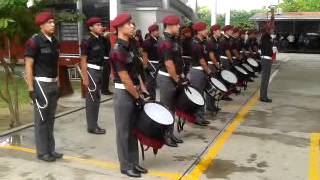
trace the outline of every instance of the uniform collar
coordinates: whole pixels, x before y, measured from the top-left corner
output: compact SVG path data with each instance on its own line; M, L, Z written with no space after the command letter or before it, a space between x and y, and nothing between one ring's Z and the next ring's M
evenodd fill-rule
M43 33L41 32L40 31L39 36L40 36L42 40L50 42L50 43L55 41L55 39L53 35L51 38L51 39L50 41L50 37L49 37Z
M165 32L163 33L165 37L170 39L171 40L175 40L175 36L167 32Z
M99 39L100 36L95 34L91 32L90 31L90 36L94 38Z
M129 41L126 41L122 39L118 38L117 43L118 44L123 46L127 48L129 47Z

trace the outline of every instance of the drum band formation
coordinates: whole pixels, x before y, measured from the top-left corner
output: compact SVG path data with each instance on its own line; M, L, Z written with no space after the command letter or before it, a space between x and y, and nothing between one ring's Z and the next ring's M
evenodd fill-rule
M175 129L181 133L186 122L199 126L207 126L211 122L205 119L205 112L211 112L215 117L221 109L220 101L232 101L231 94L237 95L246 90L247 86L261 73L261 102L271 102L267 95L267 91L271 67L272 45L270 35L273 29L272 25L266 24L259 44L257 40L258 32L254 30L244 31L230 25L221 28L219 24L208 27L204 22L195 22L190 26L181 26L180 17L175 15L168 15L162 20L163 30L161 34L159 25L155 24L150 25L144 41L129 13L121 13L110 23L115 32L113 36L118 38L112 49L110 39L104 37L104 29L100 17L93 17L87 20L86 24L89 31L88 37L81 42L81 63L76 67L81 73L83 85L87 88L86 106L87 132L94 134L105 134L106 130L99 127L98 120L100 105L101 91L107 91L103 87L110 74L104 70L111 69L115 89L114 93L113 104L116 128L116 143L121 173L131 177L139 177L149 171L139 164L139 141L141 147L143 160L145 150L152 148L155 154L165 145L171 147L177 147L184 141L175 135ZM54 35L55 28L54 17L51 12L40 12L36 18L36 23L40 28L40 32L29 39L26 45L26 77L30 96L34 102L35 114L35 132L38 159L52 163L57 159L62 158L63 154L56 152L53 134L54 115L59 97L58 65L59 51L59 45Z

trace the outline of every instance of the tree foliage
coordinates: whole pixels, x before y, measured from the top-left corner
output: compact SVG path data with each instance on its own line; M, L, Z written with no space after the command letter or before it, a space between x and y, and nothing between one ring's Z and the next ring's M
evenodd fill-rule
M284 12L319 12L320 10L320 0L284 0L282 4L280 6Z
M250 29L254 27L254 22L250 20L250 16L251 18L255 13L259 12L263 12L266 10L258 10L246 11L240 10L242 11L236 10L232 10L231 13L230 21L231 25L244 29ZM199 9L199 13L198 15L200 20L208 24L211 24L211 12L209 8L207 7L203 7ZM223 26L225 23L225 16L220 14L218 15L217 16L217 23Z

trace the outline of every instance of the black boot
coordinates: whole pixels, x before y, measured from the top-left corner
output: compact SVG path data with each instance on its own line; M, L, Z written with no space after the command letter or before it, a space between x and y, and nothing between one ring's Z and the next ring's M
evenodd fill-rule
M171 139L176 143L183 143L183 140L178 138L172 134Z
M170 130L167 130L165 133L164 138L164 142L167 146L172 147L178 147L178 146L176 142L172 140Z
M134 169L131 169L127 170L121 170L121 173L124 174L125 174L130 177L135 177L136 178L141 177L141 174L135 170Z

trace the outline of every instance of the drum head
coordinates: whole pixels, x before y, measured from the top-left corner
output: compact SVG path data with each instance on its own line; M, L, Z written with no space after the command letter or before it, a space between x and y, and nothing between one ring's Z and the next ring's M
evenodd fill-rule
M259 65L256 60L252 59L253 58L248 58L247 61L250 65L254 67L258 67Z
M230 71L226 70L222 70L221 72L221 76L223 79L224 80L230 83L235 84L239 81L238 80L235 74Z
M146 103L144 107L144 110L148 117L149 117L154 121L160 124L166 125L170 125L173 124L174 120L172 115L169 110L168 111L165 107L158 103Z
M216 78L212 78L210 79L213 85L221 91L226 92L228 91L225 85L217 79Z
M245 69L242 68L238 66L234 66L235 69L239 72L244 75L248 75L248 74Z
M244 63L244 64L241 65L247 70L252 73L254 73L254 71L249 65Z
M199 93L199 91L194 88L190 86L188 86L188 91L186 88L184 91L187 96L189 100L198 105L203 106L204 104L204 100L203 96Z

